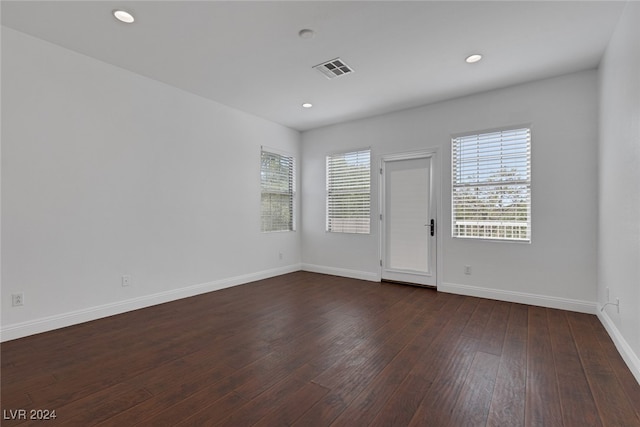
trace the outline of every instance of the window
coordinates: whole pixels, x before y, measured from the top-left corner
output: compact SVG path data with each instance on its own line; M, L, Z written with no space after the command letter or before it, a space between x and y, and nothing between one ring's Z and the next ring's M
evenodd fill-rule
M263 149L261 153L261 229L263 232L286 231L290 231L294 230L294 213L293 209L295 192L294 171L294 158L290 156L267 151Z
M452 140L452 236L459 238L488 239L531 242L531 142L530 129L524 128L457 137Z
M327 179L327 217L326 230L330 232L355 233L369 234L370 227L370 149L331 155L326 157Z

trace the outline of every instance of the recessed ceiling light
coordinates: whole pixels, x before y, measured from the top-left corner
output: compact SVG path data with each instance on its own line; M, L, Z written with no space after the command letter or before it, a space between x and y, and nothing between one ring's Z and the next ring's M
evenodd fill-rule
M122 10L114 10L113 13L114 17L118 20L125 23L133 23L135 19L134 19L133 15L126 11Z
M464 60L468 63L475 63L481 60L482 59L482 55L478 54L474 54L469 56Z
M304 108L310 108L314 105L310 103L303 103L302 106Z
M310 39L314 37L316 32L310 29L301 29L298 34L300 38L306 39Z

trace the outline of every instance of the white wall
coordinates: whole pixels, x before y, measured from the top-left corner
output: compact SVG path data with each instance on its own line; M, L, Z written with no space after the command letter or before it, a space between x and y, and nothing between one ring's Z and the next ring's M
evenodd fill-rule
M303 133L302 156L302 189L305 196L302 222L303 267L310 270L347 275L372 280L379 278L379 264L378 177L372 174L372 231L370 235L344 235L325 232L325 155L330 152L372 146L374 171L382 155L434 147L440 150L442 191L441 206L443 215L439 219L442 268L439 272L439 289L448 291L590 312L595 312L596 290L597 162L597 71L586 71L399 112L313 130ZM532 127L532 244L494 243L451 239L450 159L450 142L452 134L528 124ZM464 275L464 265L472 265L472 275Z
M600 80L599 209L598 298L599 304L605 304L607 287L611 303L620 300L619 314L616 308L609 306L599 315L640 383L640 25L640 2L628 2L619 24L611 40L600 68Z
M300 265L300 232L264 234L260 233L260 144L290 152L299 158L300 133L3 27L2 38L2 340L298 269ZM24 292L24 307L11 307L11 293ZM133 286L124 289L120 283L122 274L132 274Z

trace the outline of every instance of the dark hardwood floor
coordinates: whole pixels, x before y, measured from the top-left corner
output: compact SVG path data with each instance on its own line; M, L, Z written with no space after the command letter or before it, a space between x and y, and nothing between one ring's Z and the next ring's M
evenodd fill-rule
M640 426L640 387L617 352L596 316L441 293L433 290L385 283L381 284L303 272L298 272L0 344L2 363L2 425L147 426L455 426ZM26 410L26 416L47 414L30 410L55 410L56 420L9 419L21 415L20 409Z

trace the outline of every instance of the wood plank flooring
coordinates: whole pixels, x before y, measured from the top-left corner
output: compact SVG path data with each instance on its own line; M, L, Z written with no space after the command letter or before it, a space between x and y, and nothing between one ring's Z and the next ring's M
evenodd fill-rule
M595 316L436 292L432 290L386 283L381 284L304 272L299 272L82 324L1 344L2 425L127 426L456 426L604 426L627 427L640 426L640 388ZM55 410L55 420L30 420L31 410Z

